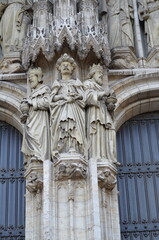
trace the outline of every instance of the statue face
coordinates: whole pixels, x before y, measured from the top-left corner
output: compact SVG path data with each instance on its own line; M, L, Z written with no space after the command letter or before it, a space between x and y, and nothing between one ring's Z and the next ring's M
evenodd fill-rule
M37 76L34 72L30 72L29 77L29 82L31 89L35 89L39 83L39 81L38 74Z
M98 84L102 85L102 84L103 80L102 82L103 78L103 72L101 71L97 71L95 72L93 77Z
M73 67L71 63L67 61L63 62L62 62L60 67L61 73L61 74L65 75L66 73L67 75L70 74L71 75L73 71Z

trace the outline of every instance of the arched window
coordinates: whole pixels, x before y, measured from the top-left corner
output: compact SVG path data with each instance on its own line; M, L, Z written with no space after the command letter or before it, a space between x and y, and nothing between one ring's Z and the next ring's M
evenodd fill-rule
M0 121L0 239L16 240L20 239L21 240L25 239L24 234L24 208L25 204L24 201L25 185L23 163L23 157L21 151L21 147L22 137L18 130L6 123Z
M159 240L159 113L149 113L140 115L129 120L120 128L117 134L117 145L118 161L122 164L118 169L118 177L119 201L120 214L121 232L122 240Z

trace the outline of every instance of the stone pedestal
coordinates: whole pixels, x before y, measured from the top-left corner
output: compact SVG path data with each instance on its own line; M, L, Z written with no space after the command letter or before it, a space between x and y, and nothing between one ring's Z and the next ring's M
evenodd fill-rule
M126 68L124 69L131 68L137 68L138 64L138 58L136 57L134 49L130 47L119 47L121 48L116 48L112 49L111 53L112 57L112 61L110 65L111 68L117 69L121 69Z
M13 53L5 55L5 57L1 58L0 65L0 74L12 73L23 72L23 67L22 69L21 63L20 52L13 52Z

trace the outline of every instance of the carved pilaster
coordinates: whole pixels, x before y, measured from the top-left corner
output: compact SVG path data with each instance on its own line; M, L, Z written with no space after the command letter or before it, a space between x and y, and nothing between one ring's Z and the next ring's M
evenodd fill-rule
M108 161L104 163L98 163L97 166L98 186L99 198L100 212L100 216L102 239L110 239L112 238L117 239L121 239L118 237L120 234L120 230L117 231L116 226L116 220L118 220L113 217L116 216L118 217L118 211L117 192L118 194L117 187L117 182L116 178L117 170L114 164L110 164ZM114 235L115 231L118 236Z
M41 227L42 221L41 223L42 215L42 200L43 180L43 163L35 160L31 162L25 173L26 183L26 190L27 188L26 195L26 239L40 239L42 235L42 231Z

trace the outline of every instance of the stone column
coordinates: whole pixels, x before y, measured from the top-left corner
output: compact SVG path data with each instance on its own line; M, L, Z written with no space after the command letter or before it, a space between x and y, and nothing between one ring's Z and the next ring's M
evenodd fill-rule
M43 184L43 166L41 162L35 161L31 163L29 167L25 173L26 183L26 231L25 236L26 240L33 240L42 239L42 221L41 223L42 217L42 206L43 198L42 200Z

